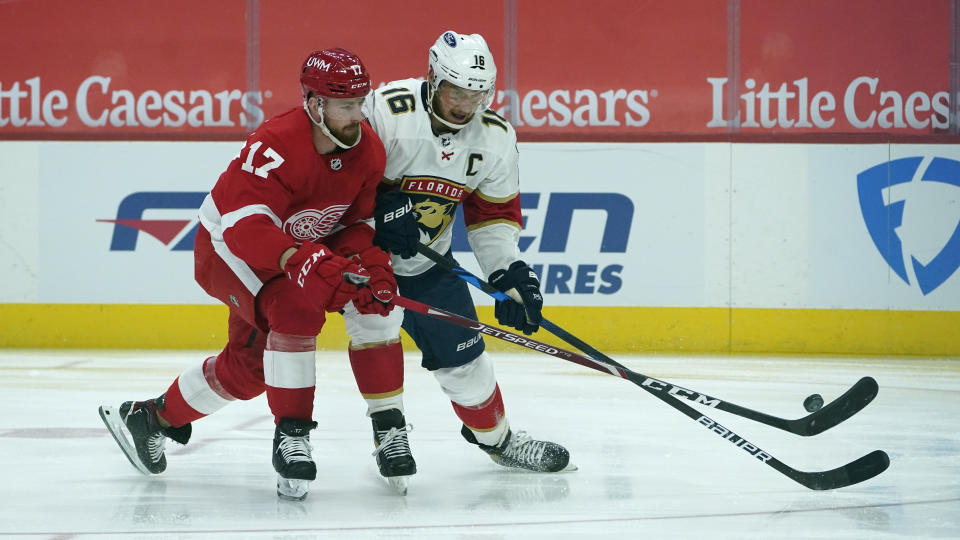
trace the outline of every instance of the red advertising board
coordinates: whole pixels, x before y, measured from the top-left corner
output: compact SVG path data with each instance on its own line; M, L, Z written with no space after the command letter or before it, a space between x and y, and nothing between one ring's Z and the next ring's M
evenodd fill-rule
M900 0L810 0L802 2L742 0L740 14L740 79L737 91L741 131L822 132L888 132L930 134L946 132L949 110L951 44L950 2L931 0L908 2ZM729 92L729 86L714 81L710 89L716 102L718 93ZM721 116L713 109L710 114L712 128ZM723 78L723 73L711 77Z
M951 93L960 90L949 66L958 59L951 0L907 2L900 0L661 0L648 2L536 0L436 4L422 0L409 0L403 4L249 0L89 1L48 0L43 2L0 2L0 139L239 139L265 119L300 102L297 75L303 58L312 50L340 45L359 53L378 82L425 75L427 47L446 29L484 34L498 62L498 93L494 108L512 121L524 140L672 140L748 137L786 139L826 135L929 137L950 139Z

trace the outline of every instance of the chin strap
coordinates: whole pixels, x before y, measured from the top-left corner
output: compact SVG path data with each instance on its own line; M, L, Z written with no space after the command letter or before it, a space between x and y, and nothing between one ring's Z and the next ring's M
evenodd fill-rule
M359 131L356 141L352 144L346 144L341 141L335 136L332 133L326 125L324 120L322 99L317 97L318 103L318 112L320 117L320 121L315 120L310 112L308 105L308 100L303 101L303 105L304 109L312 122L321 129L322 133L333 141L338 146L344 149L349 149L355 147L361 141L362 135L362 127Z

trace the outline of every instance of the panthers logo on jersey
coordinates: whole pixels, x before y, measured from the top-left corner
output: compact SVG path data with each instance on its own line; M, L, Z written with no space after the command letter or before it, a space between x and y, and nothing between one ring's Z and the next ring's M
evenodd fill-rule
M428 176L418 176L414 177L403 177L400 190L409 194L415 212L418 216L421 243L429 245L442 235L453 221L457 206L468 193L464 186L443 178Z

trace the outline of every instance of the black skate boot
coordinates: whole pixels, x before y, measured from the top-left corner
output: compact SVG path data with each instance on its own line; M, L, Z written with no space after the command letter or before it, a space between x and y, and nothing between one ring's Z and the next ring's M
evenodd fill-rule
M311 452L312 448L309 439L309 432L317 427L317 422L286 418L281 418L275 430L275 436L273 442L273 465L278 474L277 492L279 497L288 500L302 500L307 496L309 488L309 482L316 479L316 464L312 459Z
M409 477L417 472L415 460L412 455L408 440L407 433L412 430L412 426L405 423L405 419L400 409L391 409L370 414L376 450L372 453L375 457L381 474L388 482L392 488L402 495L406 494Z
M118 409L108 406L101 406L98 411L104 423L132 465L145 475L162 473L166 467L166 461L164 450L166 439L169 438L183 445L187 444L192 432L191 423L180 427L162 427L156 413L164 409L165 395L141 402L126 401Z
M569 463L569 452L562 446L553 442L534 440L524 431L509 431L502 442L496 446L485 445L478 442L474 434L465 424L460 431L464 438L469 442L477 445L487 453L493 461L503 466L524 469L537 472L557 472L563 470L576 470L576 467Z

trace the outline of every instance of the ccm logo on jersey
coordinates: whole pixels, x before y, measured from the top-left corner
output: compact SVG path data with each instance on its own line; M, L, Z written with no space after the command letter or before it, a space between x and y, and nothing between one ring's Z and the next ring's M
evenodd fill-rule
M413 208L412 203L408 198L407 204L402 207L390 212L384 214L383 220L385 223L401 217L411 212Z

